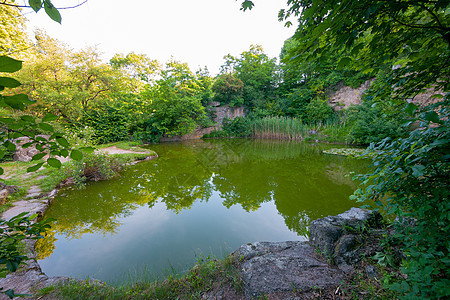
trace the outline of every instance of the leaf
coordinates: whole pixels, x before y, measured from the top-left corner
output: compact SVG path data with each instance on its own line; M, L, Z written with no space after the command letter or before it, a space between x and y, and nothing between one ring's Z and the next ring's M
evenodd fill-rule
M40 163L39 163L33 166L27 168L27 172L34 172L38 170L44 163L42 162Z
M46 123L39 123L39 127L43 130L49 132L53 132L54 130L54 128L50 125Z
M2 167L0 167L0 175L3 175L4 173L4 171Z
M60 168L62 164L61 163L58 159L54 158L48 158L47 161L47 163L51 166L55 168Z
M21 84L20 82L13 78L7 77L0 77L0 86L11 88L14 88L20 86Z
M69 148L70 146L70 145L67 140L63 137L59 137L61 138L56 138L57 143L61 145L62 147Z
M21 115L21 120L25 121L29 123L34 123L35 121L35 120L32 116L26 115L22 116Z
M411 116L413 116L415 111L417 110L418 106L413 103L408 103L405 108L406 109L404 109L407 114Z
M61 150L60 151L60 156L67 157L69 155L69 151L67 149L63 149Z
M58 119L58 116L57 116L53 114L49 113L42 118L42 122L47 122L54 121Z
M46 154L47 153L39 153L37 154L32 157L32 161L39 160L43 158Z
M19 266L17 262L9 260L8 259L6 266L9 271L14 272L17 270L18 266Z
M425 167L426 166L420 165L416 165L411 168L413 172L412 175L415 177L419 177L423 176L424 171Z
M92 153L94 152L96 148L92 147L81 147L80 150L82 150L84 152L88 153Z
M17 95L7 96L3 96L3 99L8 106L14 109L17 109L21 110L25 108L25 106L32 103L26 94L15 94Z
M38 12L42 7L42 1L40 0L29 0L29 4L35 12Z
M7 56L0 56L0 72L12 73L17 71L21 69L22 67L22 61L21 61L11 58Z
M48 16L53 20L59 23L61 23L61 16L59 12L49 0L44 0L44 8Z
M83 157L83 155L81 151L74 149L73 151L72 149L70 156L73 160L78 161L80 161Z
M341 69L349 65L352 61L352 59L348 57L344 57L340 59L338 63L337 67Z
M253 8L254 4L252 1L246 0L242 3L241 8L241 10L245 11L244 12L248 9L251 10Z
M430 111L426 113L423 118L424 120L435 123L441 123L440 118L439 120L439 115L434 111Z
M10 151L14 152L15 150L16 152L16 145L13 143L9 141L5 141L3 145Z

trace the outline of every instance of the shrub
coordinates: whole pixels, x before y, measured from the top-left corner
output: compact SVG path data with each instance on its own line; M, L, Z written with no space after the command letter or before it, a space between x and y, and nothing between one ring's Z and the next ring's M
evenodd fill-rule
M390 286L391 289L404 293L406 299L427 299L448 298L450 294L450 267L449 244L448 240L450 224L450 204L449 200L450 172L450 121L449 94L446 101L429 107L420 112L417 118L411 121L420 121L420 127L412 132L406 137L393 141L388 138L376 145L372 144L369 149L373 156L373 172L360 177L364 184L369 185L363 190L358 190L354 195L361 201L375 201L377 208L388 214L393 214L399 217L394 223L396 227L396 236L400 239L405 256L401 270L406 275L405 279ZM409 103L407 110L412 114L417 107Z
M229 136L242 137L248 137L252 134L252 130L250 120L247 118L241 117L237 117L234 119L224 119L223 122L223 131L228 132Z
M351 128L348 138L349 142L359 144L367 144L379 142L387 137L394 139L405 136L408 132L408 128L400 124L406 118L401 114L389 115L384 112L380 105L366 101L360 105L349 108L347 116L347 120L351 127Z

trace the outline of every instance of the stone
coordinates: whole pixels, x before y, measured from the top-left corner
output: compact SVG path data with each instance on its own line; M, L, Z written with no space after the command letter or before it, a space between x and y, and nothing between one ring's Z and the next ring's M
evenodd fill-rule
M348 234L341 237L338 241L335 248L334 253L334 261L338 266L347 265L352 265L360 261L365 250L361 247L362 243L359 237L352 234Z
M377 227L381 222L382 218L380 213L354 207L349 210L336 216L330 216L313 221L310 226L310 243L320 251L324 255L333 262L340 265L352 264L359 260L362 254L362 250L357 248L357 238L351 235L345 236L348 231L354 231L356 232L365 226L370 227Z
M234 253L241 262L240 271L244 282L246 299L268 294L282 292L291 292L294 290L305 292L315 289L325 289L337 286L343 278L343 272L340 270L329 265L325 262L320 260L315 254L315 250L310 246L308 242L300 241L290 241L286 242L258 242L244 245L239 248Z
M0 205L2 205L6 203L7 198L9 194L8 190L4 189L3 189L1 190L0 191Z

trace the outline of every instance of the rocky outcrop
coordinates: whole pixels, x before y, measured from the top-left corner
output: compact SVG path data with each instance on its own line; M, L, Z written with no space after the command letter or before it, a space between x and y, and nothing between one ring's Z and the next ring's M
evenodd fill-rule
M357 208L353 208L348 211L336 216L329 216L312 222L310 228L310 241L286 242L271 243L267 242L259 242L243 245L233 253L241 262L240 271L245 287L246 298L251 298L263 295L278 295L296 290L305 293L314 290L335 290L344 278L345 274L352 270L352 265L358 262L364 252L364 248L359 233L366 228L377 226L381 220L381 215L370 211Z
M363 83L360 87L356 88L348 87L350 86L345 86L341 83L337 90L333 92L328 95L328 102L335 112L349 107L355 105L361 104L362 96L364 92L368 89L373 81L373 78Z
M14 139L14 143L16 146L16 150L13 157L13 160L16 161L28 162L31 161L33 156L41 152L34 147L35 146L27 147L22 147L23 145L31 142L31 139L28 137L22 137L15 140ZM42 135L41 137L47 139L50 137Z
M337 268L330 265L317 256L313 247L312 248L308 242L301 241L297 242L258 242L241 246L235 253L239 259L243 261L240 267L240 272L245 285L245 292L246 298L251 298L259 296L263 294L271 294L296 290L304 292L308 292L313 289L326 289L333 288L339 284L343 278L343 272Z

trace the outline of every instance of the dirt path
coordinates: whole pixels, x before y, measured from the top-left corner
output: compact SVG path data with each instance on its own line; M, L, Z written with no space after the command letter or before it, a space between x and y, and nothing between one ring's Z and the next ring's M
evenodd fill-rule
M110 146L112 147L103 148L98 150L109 154L143 154L147 153L152 154L152 152L139 152L130 150L126 150L118 148L116 147L118 146Z

